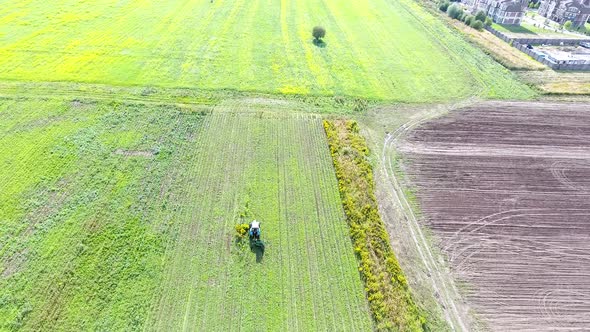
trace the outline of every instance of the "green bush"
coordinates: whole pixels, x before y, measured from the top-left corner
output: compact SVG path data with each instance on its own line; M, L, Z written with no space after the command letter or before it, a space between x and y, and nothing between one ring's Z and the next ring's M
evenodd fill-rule
M446 1L444 1L439 4L439 10L444 11L442 12L446 12L449 6L450 6L450 2Z
M493 22L491 18L490 17L486 17L484 23L484 25L489 27L490 26L491 26Z
M325 37L326 32L325 28L324 28L320 26L315 26L312 31L312 35L316 41L318 41L323 38Z
M480 10L480 12L479 10L475 16L475 20L478 20L484 22L487 17L486 13L484 11Z
M472 23L475 19L473 15L465 15L464 20L463 20L466 25L471 26Z
M563 26L565 29L570 30L572 29L572 21L568 21L570 20L566 21L564 25Z
M482 21L478 20L473 20L470 25L473 28L478 30L482 30L483 29L484 23Z
M463 9L459 6L461 5L453 4L447 8L447 12L448 16L454 19L460 19L460 18L463 14Z

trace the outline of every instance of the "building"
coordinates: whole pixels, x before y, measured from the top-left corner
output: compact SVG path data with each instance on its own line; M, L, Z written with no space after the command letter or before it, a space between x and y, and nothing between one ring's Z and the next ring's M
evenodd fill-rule
M538 10L539 15L546 17L558 23L563 24L568 21L571 21L573 27L583 26L588 20L590 16L590 0L544 0Z
M464 0L464 3L468 5L473 13L480 11L484 11L493 21L500 24L515 25L520 25L521 21L525 14L528 6L528 0Z
M542 54L544 54L546 59L556 64L575 64L579 65L590 64L590 50L579 46L575 47L569 47L563 48L557 47L548 46L544 47L537 47L537 50Z

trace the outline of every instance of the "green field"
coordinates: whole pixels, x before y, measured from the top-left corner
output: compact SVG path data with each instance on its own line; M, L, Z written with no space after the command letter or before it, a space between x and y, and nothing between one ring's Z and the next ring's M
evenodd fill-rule
M271 112L238 113L216 108L213 113L175 107L80 101L3 99L0 103L0 249L0 330L195 330L203 331L230 330L238 325L244 330L371 330L372 324L348 233L320 117L309 115L282 115ZM234 227L242 216L261 219L267 248L263 256L258 258L245 243L236 243Z
M86 1L60 0L53 1L27 0L2 3L0 10L0 79L26 81L65 81L128 85L176 87L197 87L203 89L226 89L275 93L355 96L373 99L419 102L447 101L476 95L491 98L525 98L533 96L529 88L515 81L510 73L412 1L372 0L361 2L333 0L250 0L174 0L164 1L114 0ZM322 48L312 45L311 28L319 24L327 28L326 47Z
M373 110L395 111L391 104L432 104L484 99L531 99L537 93L414 0L343 1L339 0L98 0L3 1L0 11L0 331L141 331L368 331L376 329L446 330L440 310L413 299L411 285L398 266L379 217L371 173L375 159L363 141L362 130L337 152L364 167L349 176L367 180L346 194L350 181L336 174L322 122L337 115L371 116ZM235 225L260 219L266 252L251 251L247 239L238 238ZM323 45L312 43L311 29L317 24L327 29ZM373 197L363 201L345 216L343 205L359 197ZM372 224L355 222L370 208Z

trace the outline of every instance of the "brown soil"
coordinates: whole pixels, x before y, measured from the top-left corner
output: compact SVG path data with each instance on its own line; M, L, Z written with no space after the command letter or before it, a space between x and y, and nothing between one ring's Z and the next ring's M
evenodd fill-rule
M406 159L405 170L415 189L425 221L439 241L439 246L448 258L452 273L468 285L464 291L469 305L488 328L497 331L533 331L584 330L590 326L590 108L587 104L509 103L490 102L460 110L416 128L399 147Z

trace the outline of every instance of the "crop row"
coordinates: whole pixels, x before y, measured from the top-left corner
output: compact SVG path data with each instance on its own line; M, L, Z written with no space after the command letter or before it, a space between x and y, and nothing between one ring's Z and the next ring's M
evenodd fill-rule
M173 181L173 194L174 228L163 263L167 267L146 324L156 330L194 329L199 330L230 330L238 326L246 330L366 330L372 327L358 276L352 248L346 234L346 225L338 199L337 188L319 119L308 116L282 116L270 113L240 114L219 109L208 117L195 137L195 146L184 154L179 163L185 167ZM234 225L256 219L262 222L262 238L266 245L265 254L259 257L244 243L235 239Z

